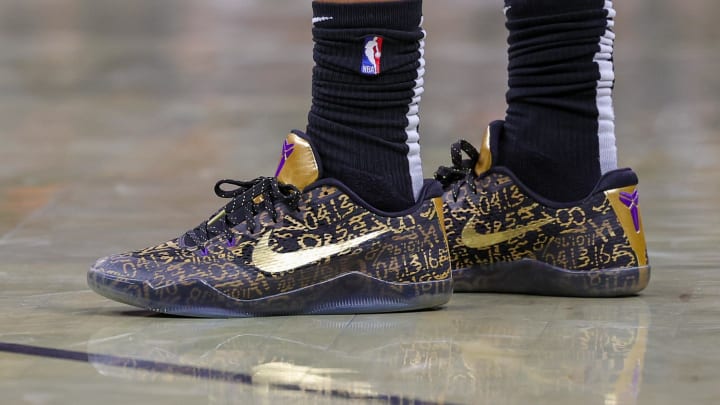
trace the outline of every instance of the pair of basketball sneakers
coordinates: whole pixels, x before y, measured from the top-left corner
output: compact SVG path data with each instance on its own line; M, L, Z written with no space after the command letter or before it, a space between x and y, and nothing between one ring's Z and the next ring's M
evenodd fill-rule
M630 168L606 173L587 197L571 204L551 201L525 187L510 170L492 162L503 133L503 122L490 123L478 150L465 140L451 147L452 166L439 168L433 180L427 180L416 205L402 212L383 212L366 203L338 180L322 176L322 163L313 149L312 139L297 130L287 135L277 175L248 181L222 180L215 185L216 195L231 200L206 221L177 238L146 249L99 259L87 274L90 287L103 296L138 307L178 315L212 317L233 317L302 314L334 314L407 311L441 306L449 301L453 291L519 293L592 297L630 296L646 287L650 274L643 228L638 205L637 176Z

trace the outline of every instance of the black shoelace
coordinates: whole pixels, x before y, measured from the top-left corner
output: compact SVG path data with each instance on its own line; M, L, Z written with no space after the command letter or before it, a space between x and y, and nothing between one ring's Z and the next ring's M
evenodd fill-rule
M452 167L441 166L435 173L435 179L442 183L444 190L452 186L452 194L454 201L457 201L459 190L463 184L467 184L473 193L477 193L477 189L474 181L476 176L474 170L480 155L478 152L468 141L460 140L451 145L451 151ZM462 152L465 152L470 159L463 159Z
M227 179L218 181L214 188L216 195L222 198L228 198L232 199L224 208L216 212L212 217L195 228L183 234L180 238L186 248L193 250L200 249L201 255L208 255L207 249L204 245L209 239L224 233L228 246L234 246L235 242L232 232L232 228L244 222L251 233L255 232L256 224L255 217L259 212L267 211L271 214L273 221L277 221L277 212L275 208L277 203L286 203L292 210L297 210L301 193L296 187L278 182L274 177L260 177L251 181L240 181ZM227 191L222 187L228 185L236 187Z

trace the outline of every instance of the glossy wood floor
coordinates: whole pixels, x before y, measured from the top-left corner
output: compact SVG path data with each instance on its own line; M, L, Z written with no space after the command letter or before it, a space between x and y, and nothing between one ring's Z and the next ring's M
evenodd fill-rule
M712 0L638 0L617 3L616 110L621 164L634 167L641 177L641 199L653 271L650 287L639 297L602 300L500 295L456 295L443 310L389 315L302 317L226 320L203 320L166 317L139 311L95 295L85 285L85 273L95 258L167 240L196 225L221 204L212 195L212 186L218 178L248 179L272 173L282 139L290 128L304 128L309 103L311 66L310 1L212 0L5 0L0 3L0 404L166 404L405 402L475 404L720 404L720 180L720 106L720 25L720 3ZM426 1L428 74L423 109L423 153L426 175L449 160L449 144L460 136L477 142L486 122L504 116L505 35L500 0Z

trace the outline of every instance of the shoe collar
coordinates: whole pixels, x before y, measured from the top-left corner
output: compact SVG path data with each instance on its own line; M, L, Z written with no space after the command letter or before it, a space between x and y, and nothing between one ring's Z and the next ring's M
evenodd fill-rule
M482 137L478 159L474 168L475 175L480 176L490 170L493 165L498 163L494 161L494 157L498 156L498 141L503 129L504 121L495 121L489 124Z
M303 191L307 186L317 181L321 176L322 169L321 168L319 157L316 153L308 136L299 130L295 130L288 134L283 144L279 163L275 175L281 183L292 185Z

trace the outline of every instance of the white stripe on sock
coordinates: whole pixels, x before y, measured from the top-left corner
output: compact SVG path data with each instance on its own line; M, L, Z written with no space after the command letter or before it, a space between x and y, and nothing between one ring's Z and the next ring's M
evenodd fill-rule
M408 151L408 159L409 169L414 197L417 200L423 186L424 180L421 161L419 140L420 136L418 131L420 118L419 117L419 105L424 89L424 79L425 67L424 50L426 33L423 29L423 37L419 42L419 54L420 52L419 66L417 70L417 77L415 81L414 95L408 107L408 111L407 115L408 125L406 128Z
M598 114L598 136L600 169L603 174L617 168L617 154L614 119L614 111L612 101L612 89L614 81L614 70L612 58L615 35L613 31L615 12L613 8L612 0L605 0L604 8L608 11L608 19L607 28L603 36L599 40L600 50L594 55L594 62L599 66L600 78L597 82L597 92L596 99Z

